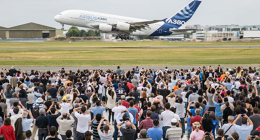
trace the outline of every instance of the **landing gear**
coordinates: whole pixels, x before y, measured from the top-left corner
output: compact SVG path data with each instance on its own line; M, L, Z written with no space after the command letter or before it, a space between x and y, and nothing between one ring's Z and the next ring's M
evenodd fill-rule
M62 26L61 30L64 31L64 24L62 24Z
M120 38L122 40L130 40L131 38L130 37L126 35L118 34L118 37L117 35L116 39Z

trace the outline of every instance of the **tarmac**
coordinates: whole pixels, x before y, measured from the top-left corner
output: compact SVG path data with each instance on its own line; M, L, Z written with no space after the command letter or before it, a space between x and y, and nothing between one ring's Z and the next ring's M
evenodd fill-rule
M170 46L168 47L162 46L160 47L0 47L0 51L2 49L12 49L10 50L15 49L51 49L49 50L54 49L173 49L196 48L260 48L260 46L187 46L183 47L177 46Z

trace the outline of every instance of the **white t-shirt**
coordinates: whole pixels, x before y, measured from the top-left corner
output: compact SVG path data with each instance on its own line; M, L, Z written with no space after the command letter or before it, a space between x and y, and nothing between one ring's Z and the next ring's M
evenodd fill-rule
M122 110L127 110L127 108L125 106L121 105L120 106L114 107L112 110L113 113L114 111L114 118L116 118L118 114L120 114Z
M231 97L227 96L228 100L229 104L230 103L234 102L234 99Z
M62 103L60 104L61 108L61 114L64 113L69 113L69 111L70 103Z
M84 133L89 130L89 123L91 120L91 116L86 114L85 115L81 114L80 114L77 112L75 112L75 117L76 117L78 121L76 131L81 132L79 133Z
M180 120L179 116L178 115L173 113L172 111L168 110L164 111L161 113L161 118L163 119L163 123L162 126L171 126L171 120L174 118L178 120Z
M235 84L236 89L240 89L239 88L241 84L239 81L237 81L233 84Z
M15 115L15 112L14 114L13 109L10 109L8 113L8 115L11 114L11 116ZM19 109L19 110L18 114L22 114L23 110L24 109Z
M187 102L187 98L185 97L187 93L188 92L183 92L181 93L183 101L183 102Z
M175 97L171 98L172 97L168 97L168 103L170 103L171 107L175 107L174 103Z

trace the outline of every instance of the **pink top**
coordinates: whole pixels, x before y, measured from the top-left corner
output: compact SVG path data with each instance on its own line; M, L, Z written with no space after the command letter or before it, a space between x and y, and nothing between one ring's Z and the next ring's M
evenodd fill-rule
M199 130L197 133L195 129L190 135L190 139L191 138L194 140L201 140L204 134L204 131L200 130Z

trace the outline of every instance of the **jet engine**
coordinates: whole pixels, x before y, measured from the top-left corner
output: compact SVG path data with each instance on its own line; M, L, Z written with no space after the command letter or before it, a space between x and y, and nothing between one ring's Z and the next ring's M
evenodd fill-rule
M102 31L108 32L112 31L112 26L111 25L103 24L99 24L99 30Z
M130 24L122 22L117 22L116 28L119 30L125 31L129 31L130 27Z

